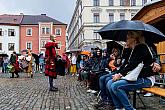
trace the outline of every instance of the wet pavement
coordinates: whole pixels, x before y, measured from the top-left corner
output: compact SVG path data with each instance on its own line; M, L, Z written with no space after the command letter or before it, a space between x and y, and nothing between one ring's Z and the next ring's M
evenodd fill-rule
M11 76L8 74L0 73L0 110L96 110L93 108L93 104L96 103L96 96L92 94L86 92L87 88L85 86L82 82L77 81L77 77L73 77L69 75L64 76L60 76L55 80L54 85L59 88L59 91L55 92L50 92L48 89L48 82L46 77L42 74L36 73L38 74L34 74L34 78L25 78L26 75L24 73L20 73L20 78L8 78ZM147 106L148 110L165 110L165 104L163 105L159 103L159 98L158 96L154 96L152 97L142 97L142 98ZM137 96L137 107L142 107L142 105ZM140 110L142 109L138 109L136 110Z

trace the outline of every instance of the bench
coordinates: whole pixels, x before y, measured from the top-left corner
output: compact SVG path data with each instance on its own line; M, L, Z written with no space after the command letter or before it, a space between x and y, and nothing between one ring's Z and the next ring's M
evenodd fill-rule
M160 96L165 97L165 89L164 88L156 87L152 87L150 88L143 88L143 90L149 92Z
M142 90L155 94L160 96L165 97L165 88L162 88L154 86L155 87L147 88L142 88ZM133 93L133 107L136 108L136 96L137 94L135 90ZM140 97L138 93L138 96L140 100L144 107L145 109L146 107L143 101Z

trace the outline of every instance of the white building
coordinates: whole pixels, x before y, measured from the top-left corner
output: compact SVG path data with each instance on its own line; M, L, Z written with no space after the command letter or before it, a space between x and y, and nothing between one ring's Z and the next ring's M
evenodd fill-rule
M0 15L0 53L6 53L10 56L13 51L17 52L17 53L19 52L20 42L19 43L20 39L20 30L19 25L22 19L22 16L20 15Z
M148 1L152 1L150 0L77 0L76 3L76 5L72 18L67 30L68 34L68 49L72 50L73 49L79 48L80 49L84 46L89 45L93 45L97 46L101 48L106 48L106 41L101 38L96 32L100 29L105 25L111 22L117 21L125 19L125 20L129 20L136 14L138 10L142 8L142 6Z
M19 26L4 26L0 25L0 46L1 44L0 52L5 53L7 53L9 55L14 51L16 51L18 54L19 50L19 40L20 42L19 37Z

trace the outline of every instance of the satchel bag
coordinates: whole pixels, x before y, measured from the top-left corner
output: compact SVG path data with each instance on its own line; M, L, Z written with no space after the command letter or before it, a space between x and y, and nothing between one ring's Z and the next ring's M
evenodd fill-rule
M22 60L21 63L23 65L21 65L23 69L27 68L29 65L28 61L24 60Z
M121 78L129 81L137 81L137 79L144 65L143 62L141 63L139 63L137 67L131 71L127 73L127 75Z
M127 73L128 74L120 79L124 79L128 81L137 81L138 77L142 70L144 65L142 61L141 63L139 63L137 67L131 71ZM147 46L149 45L146 45L152 57L153 59L153 55L149 47ZM129 58L129 61L132 54L133 51L133 49Z

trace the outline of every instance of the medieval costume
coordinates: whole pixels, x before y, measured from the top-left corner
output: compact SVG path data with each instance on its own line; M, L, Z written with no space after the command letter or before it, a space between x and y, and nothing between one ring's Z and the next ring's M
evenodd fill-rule
M17 79L19 77L18 73L19 71L19 67L18 58L15 51L14 53L13 51L13 55L12 53L10 59L10 63L13 67L13 70L11 71L12 75L10 78L14 78L14 72L17 76L16 75Z
M28 52L28 56L26 57L26 61L28 61L27 74L27 76L32 78L33 77L32 68L32 56L31 52Z
M50 89L48 90L53 91L57 91L58 89L53 86L53 79L55 79L57 77L56 68L55 62L56 58L56 52L55 47L58 48L57 45L58 44L53 41L50 41L46 43L45 46L46 50L45 55L46 66L45 64L45 75L48 76L49 76L49 83Z

